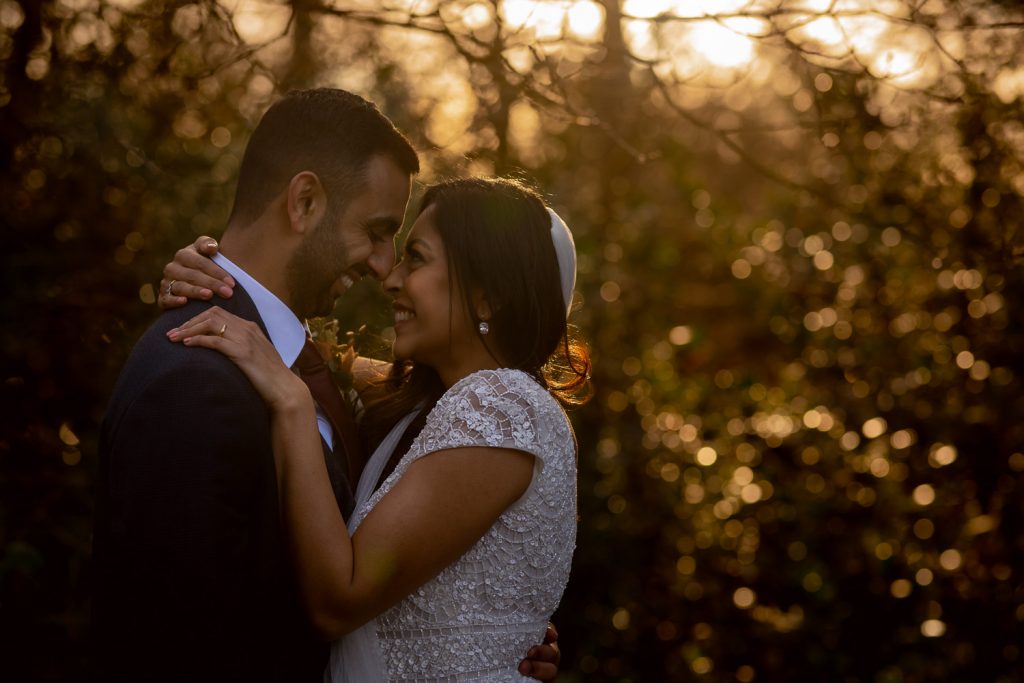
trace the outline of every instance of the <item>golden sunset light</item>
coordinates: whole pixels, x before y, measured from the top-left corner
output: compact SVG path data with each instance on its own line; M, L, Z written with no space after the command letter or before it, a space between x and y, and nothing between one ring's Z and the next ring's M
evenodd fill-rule
M540 680L583 683L1019 681L1024 661L1024 4L1005 0L0 0L0 198L4 228L0 468L0 681L218 681L509 680L528 666Z

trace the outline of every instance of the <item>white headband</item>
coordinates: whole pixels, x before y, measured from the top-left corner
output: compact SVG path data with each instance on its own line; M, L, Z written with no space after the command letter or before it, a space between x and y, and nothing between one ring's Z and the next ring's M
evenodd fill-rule
M551 235L557 258L560 273L562 293L568 316L571 308L573 292L576 279L576 253L574 241L571 233L565 222L550 208L546 208L551 218Z

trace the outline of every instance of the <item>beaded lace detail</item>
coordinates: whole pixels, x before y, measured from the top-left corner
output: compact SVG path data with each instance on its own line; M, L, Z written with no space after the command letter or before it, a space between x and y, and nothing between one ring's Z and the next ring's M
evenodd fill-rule
M394 471L366 503L353 514L357 526L415 460L435 451L451 448L481 446L516 449L535 455L534 477L526 493L506 511L466 554L377 619L377 629L389 679L402 682L526 681L515 669L529 647L542 641L547 622L557 606L568 579L576 532L576 473L574 440L567 418L556 400L530 376L518 370L503 369L474 372L451 387L428 415L425 426Z

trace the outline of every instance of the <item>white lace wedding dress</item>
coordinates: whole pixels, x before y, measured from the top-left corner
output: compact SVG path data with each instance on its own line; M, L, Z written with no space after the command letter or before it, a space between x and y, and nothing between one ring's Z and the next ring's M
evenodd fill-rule
M567 418L557 401L529 375L518 370L502 369L475 372L449 388L428 416L424 427L394 471L374 494L358 506L348 527L352 533L381 498L386 495L414 461L437 450L473 446L517 449L535 455L534 475L529 488L462 557L362 630L365 636L376 637L383 662L383 680L408 682L527 681L516 670L529 647L541 642L550 616L557 606L568 579L576 531L576 479L575 444ZM346 637L334 645L328 674L333 681L364 680L375 666L345 674L346 660L367 659L367 645L350 642L346 655Z

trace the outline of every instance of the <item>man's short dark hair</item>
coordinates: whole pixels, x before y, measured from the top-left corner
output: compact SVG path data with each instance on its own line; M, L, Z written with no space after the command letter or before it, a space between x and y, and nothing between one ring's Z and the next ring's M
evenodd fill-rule
M241 164L234 205L229 222L245 224L256 220L295 175L303 171L315 172L327 190L329 202L343 202L363 185L365 168L370 159L381 154L388 156L404 171L413 176L419 169L418 157L410 142L374 104L359 96L340 89L318 88L291 92L268 109L250 138Z

